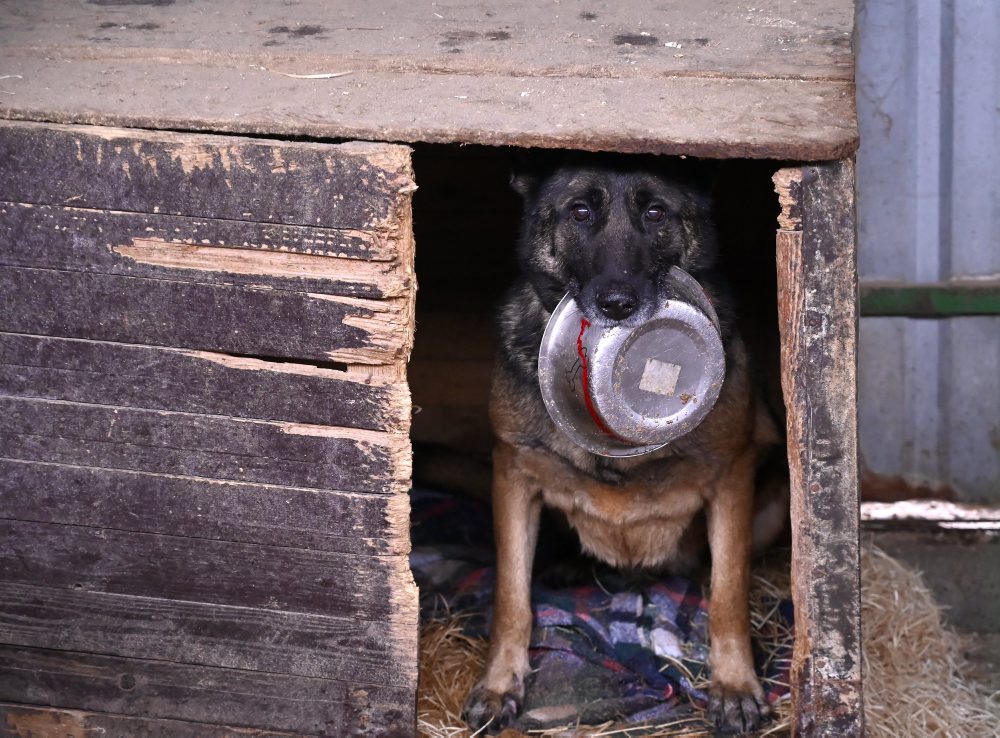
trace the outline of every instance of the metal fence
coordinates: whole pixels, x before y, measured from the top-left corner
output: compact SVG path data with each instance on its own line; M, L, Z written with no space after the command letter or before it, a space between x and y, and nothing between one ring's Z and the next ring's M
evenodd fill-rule
M858 0L858 100L861 131L858 174L859 262L863 296L860 335L860 425L863 462L870 471L906 478L909 482L948 485L959 499L1000 503L1000 226L1000 0ZM924 317L887 317L919 314Z

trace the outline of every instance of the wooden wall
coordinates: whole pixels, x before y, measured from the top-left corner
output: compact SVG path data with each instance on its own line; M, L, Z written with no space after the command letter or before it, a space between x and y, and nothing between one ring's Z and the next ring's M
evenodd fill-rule
M0 473L0 724L12 735L76 734L100 728L115 734L221 735L236 727L253 734L410 735L415 723L417 595L407 564L410 399L404 372L412 341L414 292L410 198L414 188L408 148L381 144L329 145L77 126L1 123L0 133Z

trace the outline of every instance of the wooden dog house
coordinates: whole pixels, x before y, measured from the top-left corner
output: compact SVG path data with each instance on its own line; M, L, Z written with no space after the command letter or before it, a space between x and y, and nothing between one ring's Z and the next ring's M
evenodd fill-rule
M765 8L691 0L655 7L640 2L456 3L247 3L186 0L45 2L0 5L0 407L0 722L6 735L412 735L417 677L417 594L408 568L411 404L407 365L416 325L412 192L423 183L411 164L411 144L438 168L496 162L495 150L432 145L563 148L764 161L781 198L777 246L777 302L793 496L794 593L798 633L793 673L799 735L861 735L855 361L856 291L852 156L856 146L850 0L772 0ZM450 277L422 276L422 287L447 302Z

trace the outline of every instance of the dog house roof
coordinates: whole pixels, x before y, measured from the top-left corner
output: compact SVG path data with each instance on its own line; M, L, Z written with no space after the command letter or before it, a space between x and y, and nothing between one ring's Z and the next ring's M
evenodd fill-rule
M853 4L852 0L762 0L758 3L723 0L522 0L513 2L388 0L342 3L314 0L283 3L236 0L93 0L78 3L43 0L0 5L0 117L164 129L413 142L456 142L736 157L820 160L848 156L857 145L852 54Z

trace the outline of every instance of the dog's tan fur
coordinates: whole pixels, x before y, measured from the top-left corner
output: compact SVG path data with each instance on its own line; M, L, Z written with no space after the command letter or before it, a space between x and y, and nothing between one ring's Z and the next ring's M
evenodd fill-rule
M497 555L497 577L494 623L486 671L473 694L497 716L520 703L528 670L527 651L531 629L530 578L542 504L560 510L579 535L583 548L602 560L622 568L664 567L685 572L697 564L707 539L712 556L710 609L712 691L721 708L750 696L763 711L763 693L754 671L750 642L748 595L751 550L766 546L782 527L773 523L785 504L779 487L772 496L754 498L754 480L761 454L780 440L770 415L754 400L747 381L744 362L740 360L716 406L697 430L698 442L720 463L707 465L702 457L675 457L676 451L668 448L652 455L615 460L614 466L625 474L622 482L605 484L586 471L591 456L566 440L559 453L520 444L524 408L510 400L516 396L502 370L495 376L490 413L495 431L493 507Z

